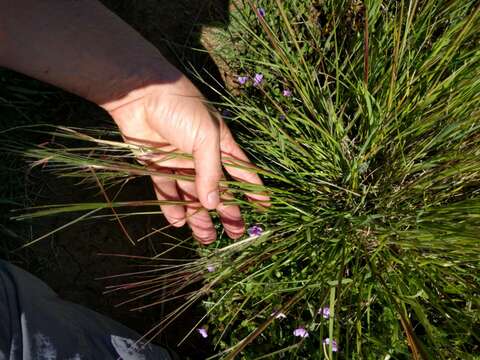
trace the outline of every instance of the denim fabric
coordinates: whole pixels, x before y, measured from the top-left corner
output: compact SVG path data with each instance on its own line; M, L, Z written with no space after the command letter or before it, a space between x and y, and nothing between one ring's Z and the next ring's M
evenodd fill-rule
M139 335L126 327L108 318L81 306L61 300L49 287L37 278L21 269L0 259L0 360L107 360L111 359L132 360L171 360L170 354L164 349L153 345L138 343Z

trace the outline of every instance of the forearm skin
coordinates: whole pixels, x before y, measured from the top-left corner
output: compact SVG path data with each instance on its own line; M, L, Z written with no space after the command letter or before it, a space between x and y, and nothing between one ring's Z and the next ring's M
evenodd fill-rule
M152 86L164 83L173 83L183 75L167 61L158 50L118 17L97 1L93 0L0 0L0 66L6 67L60 87L94 102L108 110L114 109L126 101L131 101L140 96Z

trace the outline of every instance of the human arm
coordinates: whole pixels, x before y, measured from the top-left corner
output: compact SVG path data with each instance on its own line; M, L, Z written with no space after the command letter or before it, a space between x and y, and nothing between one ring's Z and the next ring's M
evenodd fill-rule
M95 0L0 0L0 66L4 66L58 86L86 98L102 107L109 112L127 141L159 146L169 151L179 151L192 154L194 161L190 164L174 160L169 162L167 172L182 172L195 169L195 183L175 181L167 177L153 177L157 197L161 200L188 200L192 205L161 205L167 219L176 227L188 222L197 238L204 243L211 243L215 238L214 227L206 210L193 203L197 198L206 209L217 209L222 219L227 233L233 238L240 237L244 230L239 208L231 205L225 206L219 198L218 183L223 174L222 167L222 157L228 156L243 161L249 161L235 142L228 128L217 113L205 105L204 98L191 82L162 56L160 52L120 19ZM230 174L238 180L258 184L262 183L256 174L233 167L226 167ZM252 195L254 200L267 201L266 196Z

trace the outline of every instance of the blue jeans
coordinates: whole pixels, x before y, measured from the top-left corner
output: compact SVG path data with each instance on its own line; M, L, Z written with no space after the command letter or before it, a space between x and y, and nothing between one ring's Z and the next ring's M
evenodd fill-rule
M168 360L173 359L165 349L149 344L144 344L137 341L140 337L137 333L110 319L81 306L61 300L47 285L32 275L15 266L4 261L0 260L0 360L115 360L146 360L153 359Z

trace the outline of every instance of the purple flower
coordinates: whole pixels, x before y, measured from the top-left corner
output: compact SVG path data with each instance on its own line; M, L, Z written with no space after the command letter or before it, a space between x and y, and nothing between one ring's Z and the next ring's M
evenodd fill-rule
M265 18L266 12L264 8L258 8L258 15L263 18L264 16Z
M322 315L324 319L329 319L330 315L330 308L328 307L323 307L318 310L318 314Z
M279 116L280 121L281 120L285 120L286 118L286 116L282 114Z
M300 328L295 329L293 333L294 336L299 337L305 338L309 336L309 334L307 330L303 327L298 327Z
M258 225L254 225L249 228L248 228L247 232L249 236L253 237L257 237L263 234L263 228Z
M222 116L226 117L230 117L232 116L232 112L230 110L226 109L225 108L222 112Z
M199 333L203 338L207 338L208 337L208 333L206 328L204 327L200 327L202 328L198 328L197 330Z
M288 317L282 312L281 312L276 311L272 312L271 316L275 316L276 319L282 319Z
M283 92L283 96L288 97L290 97L292 94L291 90L287 89L284 89Z
M336 340L334 339L330 341L330 338L327 338L323 340L323 344L329 346L331 341L332 350L333 352L337 352L338 350L338 346Z
M210 273L215 271L216 269L214 265L210 264L208 265L207 266L207 271L210 272Z
M238 76L237 79L238 83L242 85L244 85L248 80L248 76Z
M252 85L256 86L260 85L262 83L264 75L260 73L256 73L258 74L255 74L254 80L254 84Z

